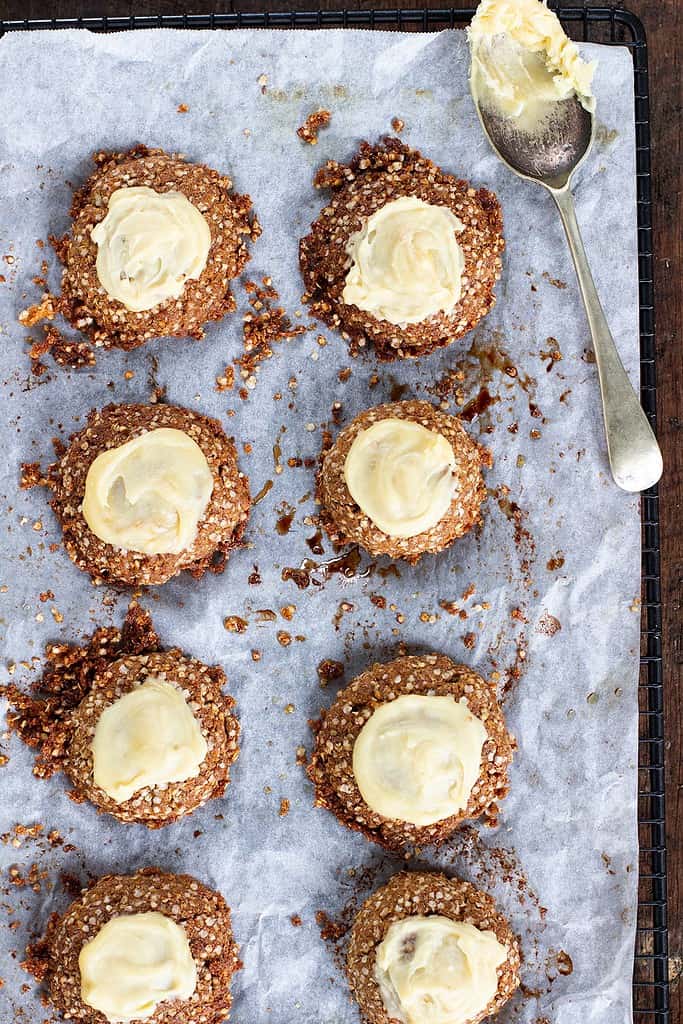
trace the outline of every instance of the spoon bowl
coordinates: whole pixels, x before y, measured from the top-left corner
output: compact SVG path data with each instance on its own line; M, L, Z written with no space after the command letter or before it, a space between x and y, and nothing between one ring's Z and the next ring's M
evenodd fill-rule
M551 189L560 189L567 186L574 171L586 157L591 147L594 135L594 117L575 97L554 103L552 112L538 132L532 135L520 130L513 119L477 104L477 108L484 131L498 156L510 169L523 178L537 182Z

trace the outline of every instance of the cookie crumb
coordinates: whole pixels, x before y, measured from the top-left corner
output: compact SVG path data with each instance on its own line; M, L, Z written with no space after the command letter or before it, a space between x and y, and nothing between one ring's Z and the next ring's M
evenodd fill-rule
M226 631L237 633L243 633L248 629L248 621L236 615L225 616L223 624Z
M47 479L42 471L39 463L34 462L32 463L22 463L21 467L20 488L23 490L27 490L37 486L47 486Z
M239 393L243 401L247 399L250 391L255 388L261 362L272 357L274 344L291 339L305 333L310 328L301 324L294 328L283 307L276 305L280 295L273 286L271 277L264 276L260 285L253 281L247 281L244 286L249 296L250 312L243 314L243 355L235 360L235 365L238 369L240 378L246 386L240 389Z
M20 312L18 319L22 326L31 327L45 320L53 320L59 311L59 302L58 298L50 293L45 293L42 297L40 303L35 304Z
M233 365L227 365L224 370L222 375L216 377L215 391L221 392L233 389L235 380L235 373Z
M344 666L342 662L330 659L325 659L318 664L317 670L320 686L324 689L330 682L342 677L344 673Z
M327 127L331 120L331 112L325 109L319 109L308 116L303 124L297 130L297 136L310 145L316 145L318 142L318 134L321 129Z

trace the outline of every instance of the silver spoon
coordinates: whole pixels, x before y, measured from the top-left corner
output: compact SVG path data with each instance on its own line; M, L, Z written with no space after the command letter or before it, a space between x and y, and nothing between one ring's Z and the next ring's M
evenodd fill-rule
M550 192L559 210L573 260L591 332L599 378L609 459L613 477L618 486L627 491L636 492L653 486L662 474L662 456L655 436L625 371L606 320L592 276L577 221L574 202L570 186L573 173L589 152L595 132L594 117L575 96L553 105L557 109L544 125L544 131L533 136L519 131L512 120L484 107L475 96L475 103L485 134L499 158L519 176L542 185Z

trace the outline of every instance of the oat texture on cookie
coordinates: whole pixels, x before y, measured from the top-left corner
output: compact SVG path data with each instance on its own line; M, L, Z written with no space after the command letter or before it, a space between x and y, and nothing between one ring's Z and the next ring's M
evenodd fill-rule
M493 288L501 273L503 244L501 208L495 195L485 188L478 189L447 173L397 139L388 137L375 145L364 142L348 165L330 160L316 175L314 185L332 192L328 203L300 243L300 264L311 313L349 340L353 349L371 342L379 359L387 360L421 356L455 341L476 326L495 303ZM392 215L384 224L374 223L392 206ZM425 301L425 289L433 294ZM411 210L397 210L402 204Z
M209 571L222 572L230 550L240 543L250 510L248 479L239 469L235 446L217 421L185 408L162 404L142 405L108 405L90 412L85 428L73 435L48 472L48 485L53 493L51 504L62 528L65 549L77 566L90 574L96 583L110 582L127 585L160 584L184 570L198 578Z
M53 298L51 313L59 312L98 347L132 349L154 338L175 336L202 339L206 323L219 320L236 308L230 285L249 259L248 242L256 239L261 231L249 197L235 192L230 178L205 165L188 162L186 157L139 145L124 153L98 152L94 157L96 170L74 196L71 208L71 231L53 242L63 268L61 295ZM29 324L28 311L21 322Z
M88 963L87 947L116 918L156 914L167 920L169 929L180 934L193 962L194 988L188 996L189 985L173 997L157 1002L159 977L147 993L148 1001L153 1007L143 1018L151 1024L180 1024L201 1019L204 1024L219 1024L228 1019L232 1002L231 984L234 973L242 967L238 948L232 933L230 909L221 895L189 875L176 875L151 867L130 875L109 875L100 878L82 893L63 914L52 914L43 938L28 949L27 968L46 988L51 1004L64 1018L77 1020L87 1024L102 1024L103 1020L134 1019L114 1014L107 1016L87 1002L92 986L84 983L82 966ZM144 984L144 971L140 968L137 977L129 980ZM88 973L85 982L93 981Z
M467 666L457 664L441 653L403 656L387 663L375 663L341 691L316 725L315 744L307 772L315 787L315 804L331 811L343 825L392 850L408 845L439 844L449 837L463 821L481 818L489 824L496 824L499 803L508 793L508 771L515 743L509 732L493 686ZM458 705L462 716L475 722L473 743L469 720L464 729L447 716L443 730L441 714L450 702ZM375 715L395 710L385 729L372 729ZM359 742L370 749L359 751Z
M316 491L322 525L336 546L355 542L373 555L385 555L415 563L423 554L440 552L480 522L482 504L486 496L482 467L491 465L490 453L469 436L459 419L439 410L426 401L406 400L381 405L365 410L343 429L332 446L322 453ZM413 425L421 431L416 448L411 439L403 451L394 447L394 434L379 438L376 446L369 445L366 454L366 476L375 491L375 505L381 499L383 516L372 519L372 504L359 505L359 493L353 494L353 479L349 472L356 446L378 426L398 421L400 425ZM425 476L426 450L420 438L430 432L432 448L446 448L447 458L436 452L433 465ZM419 532L409 529L387 533L387 522L405 522L407 518L419 524Z
M388 1024L392 1021L409 1019L416 1024L475 1024L498 1013L519 986L520 951L517 938L491 898L470 883L438 873L402 871L365 901L353 923L347 958L347 973L353 994L369 1024ZM400 940L399 957L395 956L397 936Z

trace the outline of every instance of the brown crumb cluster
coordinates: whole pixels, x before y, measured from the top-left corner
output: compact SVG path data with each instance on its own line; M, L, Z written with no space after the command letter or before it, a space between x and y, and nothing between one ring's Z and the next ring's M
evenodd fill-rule
M309 329L301 325L294 327L283 306L277 304L281 296L273 286L271 279L265 276L259 285L253 281L248 281L245 286L251 308L250 312L245 313L243 320L243 353L234 362L244 386L240 389L240 397L245 398L255 388L260 366L265 359L269 359L273 353L273 346L282 341L287 341L306 333ZM224 390L229 384L230 379L234 382L234 372L229 376L230 367L226 367L223 377L226 383L222 384L221 378L217 378L218 390Z
M449 837L462 821L483 817L488 824L496 825L499 801L506 796L509 788L507 770L512 760L514 741L508 732L494 687L467 666L455 664L444 654L400 657L386 664L375 663L338 694L334 703L315 726L315 746L307 771L315 787L315 804L328 809L347 827L390 849L399 849L406 844L439 844ZM479 777L462 812L430 825L421 826L381 816L366 804L358 788L353 771L353 748L360 731L378 707L408 693L429 695L452 696L456 700L464 699L470 712L482 721L486 729Z
M46 486L48 481L44 475L40 465L37 461L33 463L21 463L20 489L27 490L37 486Z
M48 368L40 361L45 354L50 353L60 367L77 369L89 366L94 366L96 361L94 352L90 345L83 341L68 338L63 335L53 326L44 327L43 338L32 342L29 354L34 375L41 376Z
M234 387L235 379L235 371L233 365L227 365L224 370L223 373L216 377L216 383L215 390L221 392L230 390Z
M62 527L65 549L77 566L90 574L96 583L109 582L127 585L144 584L161 584L184 570L199 579L207 570L222 573L230 551L240 543L248 518L250 506L248 479L239 470L234 442L225 435L219 422L184 408L161 404L147 405L112 405L90 412L86 427L71 437L68 448L48 470L48 483L53 492L52 507ZM101 452L117 447L146 432L163 427L179 429L192 437L202 450L214 477L214 488L205 513L198 525L197 534L191 547L179 553L150 555L118 548L104 542L89 530L81 511L88 471L93 461Z
M153 1024L178 1024L182 1021L200 1021L204 1024L219 1024L229 1018L232 999L230 990L233 974L243 966L232 933L230 909L221 895L188 875L173 875L151 866L132 875L110 875L102 877L73 902L64 914L53 914L49 920L44 937L28 949L25 966L38 981L45 984L53 1007L67 1019L74 1019L86 1024L101 1024L105 1017L82 1001L79 956L82 949L114 916L155 911L169 917L184 929L197 970L197 983L194 993L186 1000L163 1001L146 1020Z
M362 412L341 432L333 446L321 455L321 466L318 474L316 497L321 507L320 520L333 543L338 546L353 542L360 545L373 555L387 555L414 563L425 553L442 551L481 520L481 506L487 494L481 471L483 466L491 466L489 452L470 438L459 419L435 408L428 401L406 400L377 406ZM363 513L350 494L344 476L344 465L352 444L357 435L381 419L398 418L413 421L444 436L451 444L456 458L454 496L447 514L431 529L413 537L402 538L392 537L382 531Z
M377 356L383 360L421 356L449 344L470 331L495 303L493 288L502 270L501 256L504 246L501 209L495 194L485 189L474 189L465 181L453 177L396 138L386 138L379 144L362 143L358 152L348 165L329 160L317 174L313 185L333 191L332 197L300 244L300 263L311 313L351 342L352 348L372 342ZM462 297L450 312L440 312L419 323L398 326L343 302L342 296L350 263L346 244L374 212L401 196L415 196L427 203L449 207L464 225L457 238L465 259Z
M97 630L86 645L49 644L46 650L47 663L43 675L28 694L11 685L3 690L9 702L8 725L24 742L38 751L33 775L44 780L61 770L68 776L74 788L70 795L77 803L87 799L99 809L126 823L134 822L155 829L178 820L224 792L230 780L230 767L239 754L239 725L233 713L234 699L221 693L227 678L220 667L207 666L175 649L163 651L149 614L133 603L120 630L107 626ZM96 785L93 778L92 736L103 711L150 676L169 680L181 690L199 723L209 750L197 776L161 787L142 787L129 800L118 803Z
M30 327L42 319L52 319L58 311L76 328L88 336L96 347L133 349L153 338L174 336L200 339L204 336L203 324L221 319L236 308L229 282L240 273L249 258L247 240L254 240L262 233L249 196L234 193L230 178L204 165L187 162L184 157L139 145L124 153L97 152L93 157L97 169L74 196L71 208L72 232L53 242L59 258L64 266L61 297L45 295L40 305L24 312L19 321ZM149 310L132 311L106 293L100 283L96 270L97 246L91 237L92 230L106 215L110 197L116 189L145 186L159 192L180 191L202 213L210 228L211 244L206 265L198 279L188 279L180 299L170 298Z
M52 320L57 316L60 311L59 299L49 293L45 293L41 298L40 303L33 305L20 313L18 318L20 323L26 327L32 327L47 320Z
M319 109L308 116L303 124L297 130L298 137L310 145L316 145L318 142L318 134L321 129L327 127L331 120L331 112L325 109Z
M475 1024L497 1013L510 998L519 986L520 953L518 941L505 917L497 911L493 899L470 883L438 873L402 872L393 876L386 885L379 889L364 903L353 924L347 959L347 973L353 994L369 1024L390 1024L390 1019L384 1005L380 989L375 977L375 962L378 948L392 923L409 917L437 915L470 924L482 931L493 931L498 941L506 948L507 958L497 970L498 984L495 996L479 1014L466 1023Z
M273 345L283 341L292 339L305 333L309 328L303 325L293 326L283 307L277 305L279 294L273 285L271 278L265 276L260 285L252 281L246 282L245 289L249 296L249 303L252 311L245 314L243 320L243 354L235 360L239 375L247 390L252 390L255 386L260 364L273 356Z

